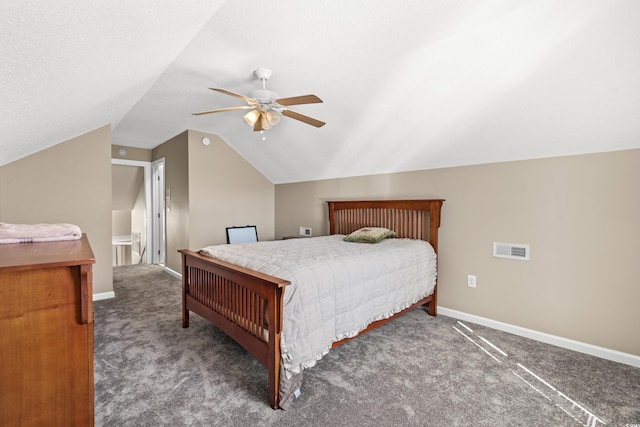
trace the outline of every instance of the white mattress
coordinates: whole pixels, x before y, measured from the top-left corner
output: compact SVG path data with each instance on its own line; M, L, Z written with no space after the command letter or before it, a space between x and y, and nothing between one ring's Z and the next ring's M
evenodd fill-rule
M343 242L343 235L328 236L241 244L209 246L200 250L203 254L287 280L292 283L285 288L283 329L281 341L282 365L286 378L314 365L329 351L333 342L356 335L374 321L389 317L432 293L436 282L436 255L429 242L406 239L387 239L375 244Z

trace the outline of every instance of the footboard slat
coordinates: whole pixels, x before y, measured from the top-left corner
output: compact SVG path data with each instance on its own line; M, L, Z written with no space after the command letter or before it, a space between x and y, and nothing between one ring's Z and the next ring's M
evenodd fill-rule
M187 292L191 299L201 304L205 309L214 312L227 321L234 324L259 339L268 341L267 331L264 313L268 305L267 298L233 281L202 269L193 267L187 267L187 276L198 280L189 280Z
M255 337L264 341L268 341L268 331L265 316L269 304L267 298L237 283L208 271L193 267L187 267L187 275L198 278L189 282L186 293L193 300L201 304L206 310L210 310L226 320L243 329Z

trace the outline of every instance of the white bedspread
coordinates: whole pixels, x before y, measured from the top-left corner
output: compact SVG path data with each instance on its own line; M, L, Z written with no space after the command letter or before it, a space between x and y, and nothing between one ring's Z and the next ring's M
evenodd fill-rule
M283 329L281 343L283 367L287 378L294 374L314 365L329 351L333 342L356 335L373 321L389 317L432 293L435 285L436 273L436 254L428 242L408 239L387 239L375 244L343 242L342 235L241 244L209 246L200 250L203 254L284 279L292 282L285 290Z

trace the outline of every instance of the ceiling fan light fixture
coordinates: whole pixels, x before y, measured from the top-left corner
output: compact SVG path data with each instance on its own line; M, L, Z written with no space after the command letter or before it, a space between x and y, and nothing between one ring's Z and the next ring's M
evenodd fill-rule
M260 112L259 114L257 110L252 110L245 114L244 116L244 120L252 127L254 126L257 121L260 117Z
M271 126L275 126L276 125L280 122L281 116L277 112L273 110L268 110L265 114L267 120Z
M271 128L272 127L270 121L269 121L267 113L261 113L261 126L263 130L267 130Z

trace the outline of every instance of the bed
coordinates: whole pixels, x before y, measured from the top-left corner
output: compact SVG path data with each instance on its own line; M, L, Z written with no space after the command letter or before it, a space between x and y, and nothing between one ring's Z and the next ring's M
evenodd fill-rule
M287 324L292 331L290 300L299 293L297 273L285 278L287 270L272 266L270 270L255 268L253 264L245 263L239 254L244 245L250 245L275 247L286 242L302 255L304 251L301 246L326 240L331 245L343 244L342 237L364 227L384 227L395 231L396 239L392 239L384 245L392 245L408 239L426 241L434 254L433 283L426 296L421 294L409 303L384 315L373 318L365 325L345 334L338 334L329 346L333 348L373 329L412 309L424 306L430 315L435 316L437 304L437 284L435 266L442 199L416 200L328 201L329 236L285 240L271 243L249 243L236 246L235 255L227 259L214 257L219 247L210 247L203 250L180 250L182 258L182 326L188 328L190 312L195 313L212 323L243 347L267 368L269 405L275 409L288 407L301 383L301 373L292 379L287 362L291 360L290 349L294 344L285 341L282 328ZM356 245L384 250L383 244L355 244ZM340 275L333 280L343 280ZM268 274L263 271L269 271L277 274Z

